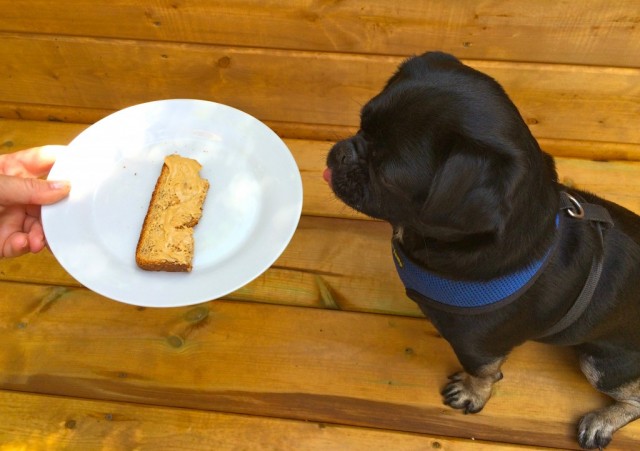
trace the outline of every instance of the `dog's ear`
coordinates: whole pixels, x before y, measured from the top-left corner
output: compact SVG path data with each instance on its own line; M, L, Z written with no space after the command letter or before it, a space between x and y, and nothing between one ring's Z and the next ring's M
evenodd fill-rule
M469 143L454 146L435 172L427 198L420 213L420 223L418 227L425 235L442 241L453 242L462 240L473 235L499 233L503 230L506 215L509 206L508 193L511 189L513 169L508 157Z

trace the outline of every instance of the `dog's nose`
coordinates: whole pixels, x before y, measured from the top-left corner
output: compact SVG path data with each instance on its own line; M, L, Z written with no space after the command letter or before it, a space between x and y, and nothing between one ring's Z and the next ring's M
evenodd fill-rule
M336 144L334 148L334 157L336 162L341 165L353 163L357 161L357 156L356 151L354 145L351 140L346 140Z

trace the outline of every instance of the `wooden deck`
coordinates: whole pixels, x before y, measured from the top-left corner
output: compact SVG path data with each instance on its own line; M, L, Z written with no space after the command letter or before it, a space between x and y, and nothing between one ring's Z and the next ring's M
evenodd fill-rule
M438 392L447 375L459 367L450 348L404 296L388 256L389 230L387 224L358 218L335 201L321 179L322 160L316 157L331 144L319 141L287 140L302 170L305 196L304 214L294 238L282 257L260 278L222 300L191 307L164 309L137 308L108 300L81 287L58 264L48 252L0 262L0 339L6 346L0 357L2 421L0 432L18 443L57 444L79 449L105 443L128 450L130 444L165 444L168 448L239 449L364 449L378 443L381 449L428 449L439 445L451 449L482 448L485 441L501 442L509 450L525 445L575 448L574 425L580 414L607 402L584 381L570 351L532 343L517 350L504 367L505 377L486 409L480 415L463 415L442 405ZM579 159L560 159L562 175L587 188L596 187L636 211L640 211L640 162L626 161L603 163ZM65 142L87 125L5 120L1 122L0 141L22 148L46 142ZM617 434L613 449L627 449L640 439L640 424L634 424Z
M49 252L0 261L0 450L182 449L187 450L475 450L577 449L576 422L583 413L609 402L590 387L569 350L530 342L515 351L503 367L505 376L480 415L464 415L443 405L439 394L448 374L460 369L452 351L403 292L389 255L390 226L355 213L335 200L321 177L326 153L334 141L356 130L360 105L377 92L399 62L411 54L430 49L450 51L499 80L516 103L544 148L556 156L562 181L596 192L640 214L640 1L591 0L578 6L556 2L428 2L346 1L228 2L222 6L203 1L54 2L38 0L28 12L17 2L0 2L0 153L46 144L65 144L95 120L127 105L163 98L204 98L240 108L264 121L285 139L299 166L304 184L303 217L290 245L272 267L259 278L224 298L189 307L160 309L133 307L104 298L86 289L65 272ZM640 450L640 421L619 430L608 450Z

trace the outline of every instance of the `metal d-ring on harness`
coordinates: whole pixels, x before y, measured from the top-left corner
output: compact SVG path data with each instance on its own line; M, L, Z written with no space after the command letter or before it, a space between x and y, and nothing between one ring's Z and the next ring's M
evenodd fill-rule
M582 290L575 302L566 314L553 326L536 339L547 338L561 332L571 325L582 315L589 304L594 293L602 272L604 255L604 231L608 228L614 225L613 221L607 209L601 206L585 202L565 192L561 192L561 210L574 219L590 221L595 228L598 236L599 248L596 255L594 255L590 271Z

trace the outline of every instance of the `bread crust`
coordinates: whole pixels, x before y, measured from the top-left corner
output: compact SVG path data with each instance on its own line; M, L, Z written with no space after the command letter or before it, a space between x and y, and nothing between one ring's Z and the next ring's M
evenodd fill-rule
M153 229L159 227L156 221L163 218L162 213L167 213L166 209L158 214L158 210L167 202L161 202L161 196L171 196L176 197L171 205L175 205L179 203L176 196L166 190L166 184L170 175L170 169L165 160L160 174L155 185L137 244L135 257L137 265L142 269L150 271L187 272L192 271L193 247L193 237L189 236L191 243L184 259L152 258L148 256L150 250L154 250L154 246L150 239ZM192 228L198 223L202 213L202 208L209 186L208 180L199 178L199 182L203 185L203 189L197 193L199 201L197 207L192 213L188 220L176 227L176 229L188 229L189 234L192 235ZM161 242L157 246L163 246L167 243Z

